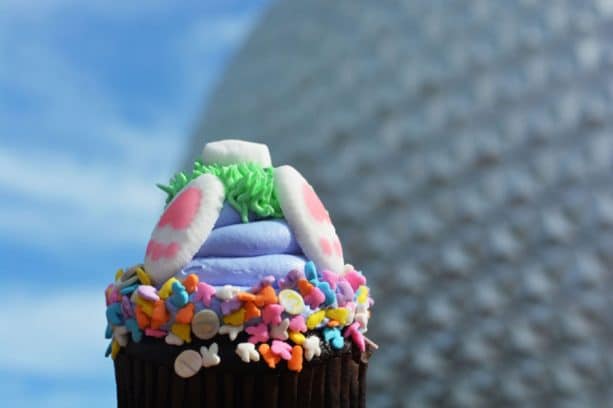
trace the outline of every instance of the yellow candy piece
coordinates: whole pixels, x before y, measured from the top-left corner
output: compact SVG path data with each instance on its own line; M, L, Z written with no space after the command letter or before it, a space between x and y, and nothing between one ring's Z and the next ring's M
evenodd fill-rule
M153 302L142 299L139 295L133 297L134 302L141 307L141 310L149 317L151 317L153 312L154 303Z
M135 269L135 271L137 276L142 285L151 285L151 280L149 276L144 270L141 266L140 266Z
M289 334L289 338L292 342L296 344L301 345L305 342L305 337L302 333L295 331L290 331Z
M367 286L363 285L361 285L358 289L358 294L357 299L358 303L366 303L368 299L369 289Z
M172 291L172 286L175 281L177 281L177 279L173 277L166 281L162 286L158 292L158 296L162 299L166 299L171 295Z
M230 325L235 326L239 326L243 324L245 320L245 308L241 308L236 311L230 314L223 317L223 319L224 323Z
M342 326L346 325L348 318L349 313L348 309L344 308L331 308L333 309L328 309L326 312L326 317L338 321Z
M313 329L321 323L325 316L325 310L321 310L319 311L314 313L310 315L307 319L306 324L308 329Z
M115 276L115 281L117 281L122 277L124 273L123 269L120 268L116 271Z
M305 305L302 296L297 292L291 289L284 289L278 293L279 303L283 306L285 311L291 314L296 315L300 314L304 311Z
M120 347L119 343L115 340L112 341L111 350L111 358L114 360L119 352L120 351Z
M176 323L171 326L171 332L184 341L184 342L189 343L191 342L191 329L189 324L184 324Z

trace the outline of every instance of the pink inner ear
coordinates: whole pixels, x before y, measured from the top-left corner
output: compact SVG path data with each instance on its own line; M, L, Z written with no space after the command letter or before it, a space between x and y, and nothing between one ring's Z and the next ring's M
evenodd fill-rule
M321 222L325 221L330 222L330 217L323 204L315 192L312 188L308 183L304 183L303 188L303 194L306 205L310 212L312 216L316 221Z
M158 224L158 228L170 224L173 229L181 230L187 228L193 220L199 208L202 197L202 194L201 190L195 187L189 187L179 194L179 196L174 199L165 211Z
M320 239L320 246L324 254L328 255L332 255L332 246L330 242L324 237L323 237L321 238Z
M171 242L170 244L164 244L152 239L147 245L146 254L151 260L156 261L162 258L172 258L176 255L180 248L179 244L175 242Z

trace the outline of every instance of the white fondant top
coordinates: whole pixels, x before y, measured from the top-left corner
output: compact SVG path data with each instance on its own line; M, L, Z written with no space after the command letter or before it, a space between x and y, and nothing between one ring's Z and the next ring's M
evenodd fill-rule
M203 148L202 157L204 164L218 164L223 166L247 162L255 163L264 167L271 167L272 163L268 146L264 144L231 139L224 140L207 143Z

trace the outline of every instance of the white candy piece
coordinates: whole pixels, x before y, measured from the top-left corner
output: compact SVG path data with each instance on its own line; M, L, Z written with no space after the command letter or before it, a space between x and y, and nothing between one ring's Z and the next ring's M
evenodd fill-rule
M217 343L212 343L209 347L203 346L201 347L200 351L202 358L202 365L206 368L214 366L219 364L221 360L218 354L218 347Z
M144 265L147 272L156 284L160 284L174 275L191 260L208 236L217 220L225 198L224 186L216 176L209 174L203 174L187 184L167 206L153 232L147 248Z
M219 329L220 324L219 319L216 313L211 310L206 309L200 311L194 315L191 323L192 331L196 337L200 338L205 340L214 337L217 333Z
M278 325L271 325L270 328L270 337L274 339L285 340L289 339L288 338L288 329L290 321L288 318L284 318Z
M312 187L297 170L290 166L282 166L276 168L274 173L276 193L283 213L305 255L315 263L319 271L326 269L339 274L343 272L344 263L341 244L327 211Z
M321 354L320 340L318 336L313 335L307 337L302 345L304 349L304 356L307 361L311 361L315 357L319 357Z
M174 345L179 346L183 345L183 340L174 334L172 333L168 333L165 337L165 342L170 345Z
M256 362L260 360L260 355L256 349L254 344L249 342L244 342L238 344L235 350L236 354L240 357L243 362L248 363L252 361Z
M244 325L237 326L227 325L222 325L219 330L219 334L223 335L227 333L230 339L230 340L234 341L237 337L239 333L243 331L244 327Z
M202 357L197 351L193 350L185 350L179 354L175 360L174 365L175 373L179 376L183 378L189 378L196 374L201 369L202 365Z
M216 289L216 291L215 296L220 299L226 301L231 299L237 294L241 291L238 287L235 287L231 285L224 285L223 287L219 288Z
M202 158L205 165L216 164L224 166L229 165L248 162L257 164L263 167L271 167L272 165L270 154L268 147L264 144L231 139L207 143L203 149Z

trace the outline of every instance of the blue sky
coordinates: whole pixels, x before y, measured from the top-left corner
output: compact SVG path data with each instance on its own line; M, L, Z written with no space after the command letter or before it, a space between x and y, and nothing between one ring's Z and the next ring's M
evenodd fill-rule
M265 7L266 1L173 1L137 0L114 2L99 0L3 0L0 4L0 244L4 295L0 299L0 323L4 337L0 345L0 391L4 406L103 407L114 406L114 383L111 362L102 358L105 347L103 290L117 268L142 261L143 249L163 203L164 195L153 186L166 181L178 167L195 123L216 80Z

